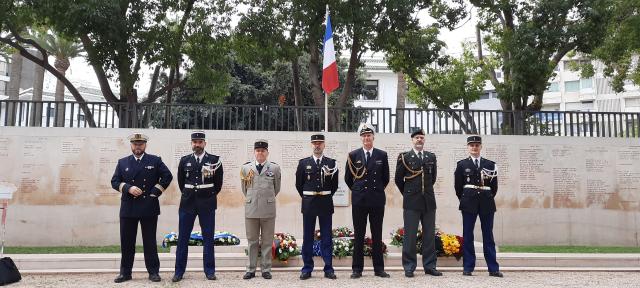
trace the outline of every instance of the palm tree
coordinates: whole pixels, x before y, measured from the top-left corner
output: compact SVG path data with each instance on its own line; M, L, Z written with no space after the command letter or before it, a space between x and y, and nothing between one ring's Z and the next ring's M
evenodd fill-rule
M73 40L66 38L51 31L49 31L36 40L50 55L55 57L54 67L64 76L70 65L70 60L81 55L84 50L81 44ZM65 108L63 103L56 103L56 115L55 126L59 127L64 126L65 112ZM55 101L64 101L65 86L59 79L56 84Z

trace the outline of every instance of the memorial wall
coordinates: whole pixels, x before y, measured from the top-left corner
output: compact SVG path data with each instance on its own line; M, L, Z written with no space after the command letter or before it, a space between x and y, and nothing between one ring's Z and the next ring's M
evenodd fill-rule
M482 156L497 162L499 173L499 191L496 197L498 211L495 218L494 231L497 245L578 245L639 246L638 232L640 224L640 143L638 139L526 136L485 136ZM131 154L127 137L134 129L89 129L0 127L0 191L15 190L7 214L7 246L114 245L119 243L119 192L110 188L110 180L118 159ZM239 173L242 164L252 159L253 143L256 138L269 139L269 159L282 166L282 190L277 197L276 231L293 233L297 238L302 238L302 216L300 212L300 198L294 187L294 174L298 159L312 155L308 137L313 133L297 132L207 131L207 151L222 156L225 174L223 188L218 197L216 229L229 231L244 239L244 212ZM457 161L467 156L464 135L426 135L426 149L435 153L438 160L438 177L435 187L437 206L437 227L447 232L461 234L462 223L453 186L453 172ZM391 231L402 225L402 197L393 183L397 154L411 148L409 134L378 134L374 147L388 151L391 171L391 181L386 190L387 196L383 236L389 239ZM326 155L338 160L340 167L340 188L334 199L336 210L332 226L351 226L350 194L343 180L346 157L348 152L361 146L359 136L354 133L327 133ZM180 157L190 152L190 130L143 130L150 138L146 152L160 156L175 175ZM177 231L179 191L176 179L162 196L157 236L159 240L168 232ZM478 220L476 235L480 239Z

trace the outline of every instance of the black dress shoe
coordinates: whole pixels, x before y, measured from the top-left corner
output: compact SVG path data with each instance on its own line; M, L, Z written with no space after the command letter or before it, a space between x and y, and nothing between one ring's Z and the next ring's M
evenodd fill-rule
M217 280L217 279L216 275L212 273L212 274L205 275L207 276L205 277L209 280Z
M153 282L160 282L161 280L161 276L160 278L159 274L155 273L154 274L150 274L148 279Z
M472 276L472 272L468 271L463 271L463 275L466 276Z
M330 279L334 280L338 278L337 277L334 272L328 272L324 274L324 277Z
M412 271L405 271L404 275L406 276L404 277L410 278L414 277L414 272Z
M171 280L173 282L178 282L182 280L183 278L183 276L181 275L174 275Z
M269 272L262 272L261 275L264 279L272 279L272 274Z
M489 272L489 276L495 277L499 277L502 278L503 276L503 274L501 272L497 271L493 272Z
M131 275L118 275L114 280L115 283L120 283L131 280L132 279Z
M255 272L246 272L244 276L243 277L244 280L248 280L254 278L255 276Z
M306 280L310 278L311 278L311 273L307 272L302 272L299 278L301 279L299 280Z
M379 271L381 272L375 272L374 275L378 277L385 278L390 278L390 275L384 271Z
M351 279L357 279L362 277L362 272L356 272L354 271L350 276Z
M434 268L432 269L427 269L425 270L425 274L431 275L434 276L442 276L442 272L439 271Z

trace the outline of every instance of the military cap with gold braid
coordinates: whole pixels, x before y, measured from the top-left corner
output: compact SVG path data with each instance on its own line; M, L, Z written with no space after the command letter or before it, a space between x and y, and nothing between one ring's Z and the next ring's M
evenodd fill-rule
M128 137L129 141L133 143L134 142L147 142L148 140L148 136L138 132L135 132L135 133L129 136Z
M375 130L373 126L371 124L367 123L361 123L358 129L359 135L363 135L368 133L375 134Z

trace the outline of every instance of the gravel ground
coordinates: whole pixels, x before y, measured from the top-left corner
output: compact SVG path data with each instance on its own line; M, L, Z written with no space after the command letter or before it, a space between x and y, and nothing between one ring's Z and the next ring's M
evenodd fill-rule
M265 280L259 277L249 280L242 280L242 272L217 272L218 281L207 281L204 277L203 273L187 272L184 279L179 283L171 283L172 272L161 273L162 283L153 283L147 280L147 274L139 273L134 273L133 280L120 284L112 282L116 275L102 273L98 274L44 275L25 275L22 281L14 284L9 287L163 287L263 287L330 287L411 287L511 287L638 287L640 280L640 273L628 272L506 272L503 279L488 276L487 272L476 272L473 277L462 276L460 272L444 272L444 276L440 277L427 276L417 273L415 278L405 278L402 272L392 270L390 279L384 279L373 276L371 271L366 271L361 279L355 280L349 279L350 272L337 271L338 280L331 280L322 278L322 273L314 273L311 279L304 281L298 279L299 274L295 272L274 272L273 280Z

